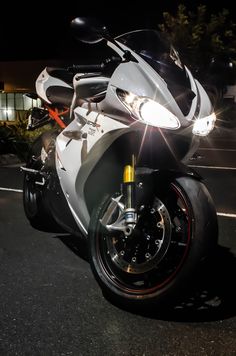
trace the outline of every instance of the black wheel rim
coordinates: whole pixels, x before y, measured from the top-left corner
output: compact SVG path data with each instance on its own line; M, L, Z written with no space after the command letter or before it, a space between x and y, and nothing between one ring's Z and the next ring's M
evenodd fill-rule
M142 211L139 214L139 219L136 230L130 237L126 238L122 232L108 232L106 228L99 222L96 237L96 251L98 264L106 283L111 284L122 293L127 293L137 295L154 294L158 292L174 279L184 262L188 253L191 237L192 218L191 207L181 189L175 184L171 184L165 193L165 197L162 202L159 198L155 198L151 206L140 207ZM101 213L100 219L104 215L110 203L109 201ZM157 226L162 220L163 227ZM162 206L162 212L156 208ZM155 214L151 214L154 210ZM117 218L113 215L113 219Z

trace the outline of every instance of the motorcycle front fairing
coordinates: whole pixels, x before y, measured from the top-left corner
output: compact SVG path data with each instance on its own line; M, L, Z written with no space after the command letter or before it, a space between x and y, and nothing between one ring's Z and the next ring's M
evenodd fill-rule
M156 39L159 39L159 35L156 31L144 30L132 32L118 37L119 45L125 51L130 51L131 55L137 61L123 61L115 70L110 80L105 100L98 104L100 110L102 110L118 120L124 120L130 124L138 121L141 124L139 129L144 130L143 124L153 131L158 131L165 135L170 141L175 142L172 150L181 151L177 155L180 160L187 160L196 150L199 145L199 137L193 134L192 130L195 120L208 117L212 113L213 109L209 98L201 84L195 79L187 67L181 64L179 57L173 48L168 47L169 52L163 55L164 58L173 54L168 60L160 60L160 54L156 53L159 42L154 45L151 41L151 45L156 50L147 54L145 50L148 42L149 35L154 33ZM136 117L132 111L126 109L117 94L117 90L122 90L128 94L142 98L148 98L161 105L178 118L179 124L178 128L173 129L169 127L160 125L161 113L154 111L151 123L140 120ZM121 57L123 52L113 43L108 43ZM127 47L128 44L136 47L136 51L132 51L132 47ZM145 41L141 41L143 32L145 35ZM163 72L168 73L163 76ZM142 50L138 47L141 46Z
M122 181L122 164L126 164L133 153L140 159L136 164L144 166L151 164L152 168L159 169L164 161L166 170L177 158L182 159L189 151L194 141L191 127L193 115L210 114L205 112L201 113L199 102L201 94L204 101L204 92L194 79L188 69L184 69L186 74L192 95L191 101L187 116L183 113L169 89L167 84L154 68L138 54L120 42L119 47L129 51L135 60L121 62L114 71L109 81L104 99L97 103L90 100L84 102L83 107L78 106L73 110L74 120L62 132L57 138L56 147L56 166L61 185L71 211L81 231L86 236L90 219L91 205L97 204L101 196L98 192L106 192L109 183L113 184L116 177L112 172L117 172L118 180ZM118 93L129 93L139 98L147 98L158 104L177 118L178 128L159 127L158 117L152 121L151 125L137 118L123 102ZM121 57L123 52L113 43L108 43ZM74 92L80 92L80 81L74 81ZM79 138L73 137L73 132L80 132ZM120 153L114 154L118 147ZM207 110L211 110L210 101ZM109 166L105 162L108 156ZM151 152L152 161L148 160Z

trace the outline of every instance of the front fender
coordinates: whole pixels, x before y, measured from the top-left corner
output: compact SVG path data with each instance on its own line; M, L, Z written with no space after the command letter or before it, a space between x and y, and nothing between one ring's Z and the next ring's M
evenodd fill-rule
M169 169L152 169L144 167L136 167L136 204L139 206L143 204L143 202L152 201L153 199L153 193L157 190L161 191L163 186L164 188L167 183L172 181L180 177L190 177L195 180L200 181L203 179L197 172L181 163L176 167Z

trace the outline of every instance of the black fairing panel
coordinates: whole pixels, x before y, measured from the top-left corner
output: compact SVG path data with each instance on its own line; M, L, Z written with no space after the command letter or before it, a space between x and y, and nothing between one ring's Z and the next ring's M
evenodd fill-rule
M55 174L52 181L53 183L48 187L46 199L47 199L47 204L54 218L60 226L62 226L65 230L70 232L72 234L78 235L77 234L81 235L77 224L70 210L67 202L63 192L60 185L58 178L55 171Z
M46 165L49 176L47 183L47 189L44 190L44 197L47 208L50 212L57 223L64 229L72 234L78 234L80 235L78 226L71 212L64 194L62 190L56 170L55 161L55 153L54 148L49 155ZM42 134L41 138L46 152L52 149L52 142L55 142L58 132L53 130L52 131L48 131Z
M74 74L68 71L64 68L52 67L46 67L46 69L47 73L51 76L62 80L66 83L72 86L73 86L73 80Z
M53 104L57 104L64 105L68 107L71 105L72 100L74 93L73 89L59 86L50 86L46 91L46 95L49 101Z

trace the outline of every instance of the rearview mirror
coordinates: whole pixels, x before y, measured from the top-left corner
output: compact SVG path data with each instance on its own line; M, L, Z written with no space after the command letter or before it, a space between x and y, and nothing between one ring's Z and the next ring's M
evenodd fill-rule
M71 21L71 28L74 33L75 37L79 40L86 43L90 43L90 44L99 42L104 39L108 37L109 37L108 31L106 27L96 19L94 18L77 17Z

